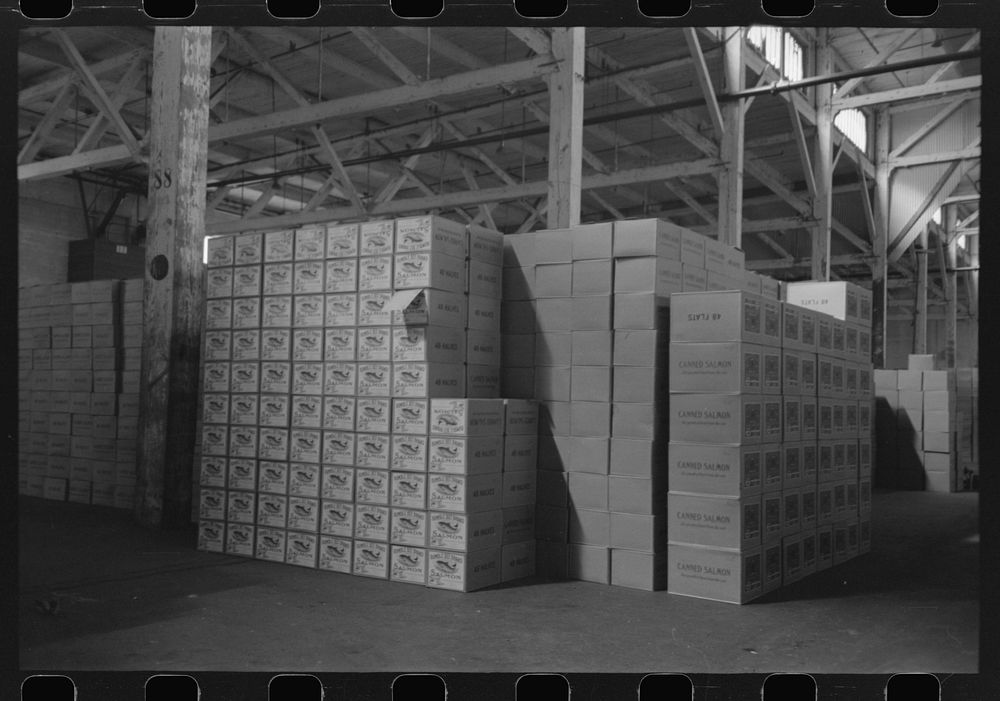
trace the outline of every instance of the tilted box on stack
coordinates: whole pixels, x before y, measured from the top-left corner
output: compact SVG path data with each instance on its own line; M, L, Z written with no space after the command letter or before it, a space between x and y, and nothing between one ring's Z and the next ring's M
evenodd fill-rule
M135 479L135 454L138 426L139 361L135 351L142 341L142 316L140 308L137 319L131 305L142 304L142 280L98 280L22 288L20 297L19 356L21 455L21 493L82 503L132 508Z
M522 503L534 496L533 473L503 479L505 407L499 393L500 234L428 216L211 239L209 253L201 505L203 548L372 577L464 590L495 584L504 577L501 546L532 541L531 520L521 510L502 511L507 485ZM506 579L526 575L526 557L513 549ZM533 463L534 435L510 441L533 452L519 464ZM531 405L515 407L524 427ZM432 401L450 401L437 407L439 424L432 419ZM459 435L435 435L450 428L452 417ZM482 410L492 421L466 420Z

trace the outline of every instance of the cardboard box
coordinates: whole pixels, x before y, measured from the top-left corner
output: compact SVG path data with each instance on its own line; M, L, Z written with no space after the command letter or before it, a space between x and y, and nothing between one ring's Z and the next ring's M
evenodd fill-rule
M356 401L356 427L359 432L382 433L389 433L391 429L391 399L387 397L358 397Z
M286 308L290 310L290 302L289 298L271 297L267 299L267 314L262 318L261 298L257 297L245 297L232 300L232 328L236 329L243 328L258 328L262 326L262 320L264 326L291 326L290 318L274 314L275 305L283 304L282 300L288 300L289 304ZM126 329L123 333L127 333Z
M722 343L671 343L669 351L669 387L671 392L702 393L760 393L762 388L762 346L735 342Z
M466 299L468 300L467 319L465 323L469 329L499 333L501 329L501 312L502 304L500 298L489 297L473 294L469 294Z
M567 550L567 577L571 579L606 584L610 583L610 551L608 547L579 544L570 544Z
M471 224L465 227L468 232L468 257L472 260L482 261L494 265L503 265L504 235L497 231Z
M613 360L615 365L651 367L665 363L668 347L665 333L660 329L655 330L615 330L614 335Z
M574 472L566 475L566 492L574 509L582 509L606 512L608 510L609 486L607 477L603 475ZM546 500L559 502L550 494L553 490L546 486ZM542 480L548 482L552 481L551 475L546 474Z
M406 546L392 545L390 553L390 569L389 580L418 584L426 584L426 549Z
M514 436L509 435L504 438L504 453L503 472L518 472L535 469L537 458L537 437L532 435Z
M683 268L679 260L660 257L646 256L642 257L621 258L614 261L614 294L643 293L651 293L658 298L666 298L683 290Z
M256 528L252 524L234 523L227 523L225 527L225 538L224 551L228 554L246 557L253 557L254 553Z
M352 569L352 574L382 579L388 579L389 547L387 543L355 539L354 544L354 557Z
M755 443L762 441L763 422L761 397L757 395L702 394L698 395L670 394L669 416L670 436L679 442L740 444Z
M502 523L502 514L499 510L469 514L459 514L451 512L442 512L430 511L427 516L428 530L428 547L464 552L499 547L501 539Z
M535 266L529 267L507 267L502 269L503 300L519 300L519 301L536 299L538 295L536 289Z
M323 534L348 538L353 537L354 527L355 505L349 501L341 501L322 499L320 503L319 532Z
M392 375L394 368L399 367L386 362L379 363L357 363L357 394L361 397L389 397L392 393ZM384 418L389 419L388 411Z
M760 296L738 291L720 291L694 294L684 293L671 295L670 338L676 342L715 342L738 341L774 345L780 344L780 325L773 329L777 336L769 337L764 334L764 301ZM773 313L777 314L777 305Z
M602 296L574 297L570 299L570 327L572 331L607 330L612 327L612 298L609 294Z
M427 289L429 290L417 289L394 293L386 306L390 311L392 324L421 325L437 325L464 328L468 317L468 303L463 295L441 290Z
M360 538L371 541L388 542L391 522L389 508L385 506L364 504L355 504L354 535L355 539Z
M681 237L683 229L671 223L656 219L642 219L615 221L613 227L613 254L616 259L635 256L655 256L679 261L681 257Z
M763 564L760 548L742 552L670 543L667 550L668 589L670 593L732 603L744 603L761 596L763 583Z
M266 361L288 361L291 356L292 334L290 329L267 328L262 330L260 336L260 359Z
M501 543L504 545L529 541L534 542L535 532L535 504L516 507L509 507L502 509L502 524Z
M501 582L511 581L533 576L535 572L536 549L534 539L504 545L501 550Z
M358 262L358 291L391 290L393 286L393 256L388 255L359 257ZM427 271L427 260L422 263L410 263L416 265L426 277ZM404 276L400 281L405 284L406 280Z
M400 472L392 471L390 478L389 503L395 508L420 509L425 509L427 501L427 477L426 473L408 472Z
M572 343L573 335L569 332L546 332L535 335L535 356L534 365L539 366L568 366L572 364Z
M235 237L229 236L217 236L215 237L206 237L205 243L206 247L207 261L206 265L209 267L232 266L234 262L234 255L233 242Z
M431 549L427 550L427 587L467 592L496 584L500 582L500 548L492 548L471 552L463 553Z
M203 517L199 519L198 528L198 532L197 549L212 552L224 552L224 540L225 524L221 519L211 520Z
M696 263L686 263L682 262L682 290L685 292L702 292L707 291L708 285L707 274L703 266Z
M329 536L320 536L319 541L318 564L319 569L347 573L352 572L353 556L353 542L350 538Z
M537 262L536 249L537 234L533 233L505 235L503 239L503 267L515 267L532 266Z
M206 272L205 285L205 296L207 299L233 297L233 279L234 275L232 267L220 267L218 268L208 268Z
M669 481L671 490L677 492L737 497L757 495L762 490L763 472L762 454L759 446L717 445L693 444L671 441L669 448ZM616 448L622 447L623 442L618 439L612 439L612 473L621 468ZM630 440L629 444L639 443Z
M612 436L622 438L634 438L647 439L666 438L669 421L662 413L662 405L658 404L634 403L614 403L612 411ZM679 439L694 442L693 438L686 438L684 433L677 434ZM694 395L677 395L681 396L696 396Z
M897 382L896 389L901 390L923 390L923 373L918 370L898 370L896 373Z
M358 324L358 293L349 293L325 294L325 310L322 324L328 327L350 327ZM378 298L374 297L367 301L377 303ZM315 296L308 296L308 299L313 300L311 304L315 303ZM303 312L311 312L315 309L303 309Z
M612 267L612 262L608 257L590 260L575 260L572 264L572 283L570 293L552 296L571 296L610 295L613 290L613 271L624 261L616 261L616 265Z
M427 546L430 525L427 512L423 510L391 508L391 522L390 541L395 544L423 547Z
M503 463L503 440L501 435L487 436L480 436L468 438L463 437L431 435L427 443L427 468L429 472L466 475L501 472Z
M542 264L534 266L534 284L533 289L536 298L568 298L572 296L573 278L573 263L569 262L560 263Z
M725 548L744 549L759 546L763 536L763 517L761 496L745 497L740 499L675 493L668 494L667 529L671 543L685 543Z
M392 396L403 397L460 397L464 395L466 386L465 367L459 364L431 363L397 363L392 366Z
M650 552L658 552L662 551L667 541L667 516L653 515L646 515L611 512L610 517L610 545L614 548L620 548Z
M611 432L611 402L583 402L569 402L570 420L570 428L569 435L584 437L609 437Z
M502 492L500 472L474 475L430 474L428 480L428 507L433 510L453 511L470 513L497 509L501 507Z
M567 541L569 520L567 507L552 506L541 504L536 504L535 511L535 521L536 537L541 541L556 542L565 545Z
M374 265L384 264L382 258L360 259L359 289L388 289L392 286L395 290L433 288L459 293L466 290L468 271L463 257L455 257L436 251L429 252L397 253L390 266L394 272L389 285L382 281L381 275L368 275L367 271ZM500 268L476 261L472 269L475 273L475 285L469 280L469 291L499 298L500 278Z

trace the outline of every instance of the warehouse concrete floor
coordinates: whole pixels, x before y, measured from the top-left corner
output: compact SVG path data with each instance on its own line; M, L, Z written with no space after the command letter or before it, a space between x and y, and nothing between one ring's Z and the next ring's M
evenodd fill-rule
M582 582L549 582L531 579L467 595L195 551L195 531L164 533L135 528L126 511L20 498L20 649L22 670L73 670L395 672L421 671L566 672L743 672L884 673L915 671L970 673L977 671L979 573L976 495L915 492L874 493L873 552L743 607ZM34 602L49 595L60 602L55 614L42 612Z

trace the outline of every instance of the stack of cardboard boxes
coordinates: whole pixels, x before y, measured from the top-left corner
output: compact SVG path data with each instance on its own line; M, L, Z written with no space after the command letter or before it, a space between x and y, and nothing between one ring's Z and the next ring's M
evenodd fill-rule
M972 369L948 370L934 370L928 356L911 356L907 370L879 370L875 372L875 389L879 408L877 414L877 432L879 439L880 468L886 473L880 484L897 488L949 492L974 488L973 479L978 472L973 437L975 400Z
M541 405L537 521L539 567L544 575L649 589L665 587L666 509L666 366L670 294L687 290L763 288L760 276L743 272L742 252L661 220L649 219L580 226L505 237L503 387L505 394L536 397Z
M200 488L200 548L367 576L466 590L501 581L501 547L504 543L504 429L507 413L499 395L500 267L502 251L500 234L429 216L234 236L209 240ZM526 420L532 404L512 409L529 437L510 440L522 451L508 482L518 508L533 500L534 425ZM509 544L533 539L522 509L511 513L522 529L508 534ZM525 575L522 552L511 557L522 564L507 575Z
M789 285L787 302L739 291L674 295L671 304L670 394L669 590L675 593L741 603L868 550L870 542L871 447L872 420L870 338L855 303L844 321L799 305L805 299Z
M19 369L20 491L25 495L131 509L134 500L136 439L138 434L139 350L142 340L142 281L99 280L22 288L19 303Z

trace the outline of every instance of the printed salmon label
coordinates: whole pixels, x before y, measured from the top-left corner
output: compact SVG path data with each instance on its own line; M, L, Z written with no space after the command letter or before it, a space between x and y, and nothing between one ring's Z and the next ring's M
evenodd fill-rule
M221 552L224 550L224 525L222 521L210 521L204 520L199 522L198 537L198 549L206 551Z
M342 293L338 294L326 294L325 299L325 327L349 327L354 326L358 323L357 310L357 304L358 298L356 293Z
M426 577L426 551L422 548L394 545L391 549L391 561L390 580L399 581L424 585Z
M205 392L210 392L221 393L229 391L230 375L230 364L223 362L204 363L203 388Z
M353 537L355 505L349 501L336 501L323 499L321 503L320 531L325 534L349 538Z
M355 499L358 503L375 504L381 505L389 503L390 478L387 471L382 470L358 468L355 472Z
M321 432L317 430L299 429L292 429L289 433L289 461L315 463L320 463L321 441Z
M356 355L357 329L348 327L339 327L324 330L324 351L325 359L329 361L355 361Z
M355 415L356 401L354 397L326 396L323 400L322 428L327 429L345 431L355 431Z
M232 424L256 426L258 424L259 410L259 399L261 395L255 394L234 394L230 395L231 401L231 407L230 412Z
M308 261L295 264L293 269L294 279L293 289L296 294L320 294L326 291L325 287L324 274L325 266L322 261Z
M234 260L233 237L227 236L221 236L217 237L212 237L207 239L207 265L210 267L229 266L233 265Z
M254 523L256 495L252 492L230 491L228 494L226 521L231 522L250 524Z
M255 537L255 530L254 526L250 524L232 523L226 523L226 530L225 553L249 557L253 557L254 553Z
M262 290L262 268L258 265L251 265L247 266L239 266L233 269L232 290L233 297L255 297L260 295Z
M288 430L283 428L260 427L259 432L259 448L260 452L259 457L266 460L288 460L289 441Z
M290 327L292 324L292 297L288 295L280 295L278 296L270 296L264 298L261 316L261 326L265 328L277 328Z
M320 469L318 465L305 463L290 463L289 468L289 478L288 495L315 498L319 498L320 476Z
M359 234L359 256L376 256L390 254L394 248L395 221L391 220L379 220L361 223Z
M232 364L230 373L230 391L234 393L258 393L260 388L259 379L259 364L255 362L241 362Z
M203 519L209 519L221 521L225 519L226 503L225 491L216 489L204 489L200 491L199 500L199 516Z
M391 511L391 541L398 544L424 547L427 543L427 512L422 510L394 508Z
M204 487L213 487L222 488L226 486L227 461L226 458L214 456L205 456L201 458L199 478L199 484Z
M325 318L325 300L323 295L319 294L313 295L301 295L294 297L293 310L293 325L299 327L323 327Z
M297 362L292 365L292 381L291 386L293 394L304 395L322 395L324 387L324 367L322 363L314 362Z
M287 514L287 528L295 530L317 532L319 527L320 509L319 500L310 498L289 496Z
M392 379L393 367L388 363L359 363L357 367L357 392L359 396L366 396L389 397Z
M251 491L256 489L257 473L257 461L252 458L232 458L229 462L228 478L226 485L229 489L238 490L247 490Z
M261 332L260 355L261 359L267 361L288 361L290 357L291 337L289 329L263 329Z
M361 540L355 540L354 545L354 558L352 572L359 575L375 577L385 579L388 575L389 548L387 543Z
M321 498L348 501L353 501L354 495L353 482L354 468L347 466L337 466L323 465L321 477Z
M231 333L228 331L207 331L205 335L205 359L210 361L215 360L228 361L231 357Z
M234 426L230 426L230 432L229 454L235 457L255 457L257 453L257 442L258 432L256 427L246 426Z
M428 440L426 436L420 435L401 434L391 436L391 458L390 467L394 470L417 472L424 472L427 467L427 460Z
M358 397L356 405L356 423L358 432L373 433L389 433L391 424L391 399L384 397Z
M289 531L286 537L286 548L285 563L295 565L313 568L317 567L318 547L318 535L311 533L304 533Z
M226 426L214 425L204 425L202 435L202 453L206 455L215 456L221 456L226 455L228 444L228 429Z
M263 262L263 235L259 233L244 233L234 237L235 255L234 264L241 265L259 264Z
M354 465L355 433L348 431L323 431L323 462L333 465Z
M296 329L293 333L293 351L292 356L295 361L306 361L319 362L323 360L323 351L324 335L322 329L311 329Z
M206 298L219 298L232 296L233 271L232 268L221 268L209 269L206 276L206 289L205 294Z
M324 292L329 293L337 293L352 292L358 290L358 262L356 258L343 258L325 261L325 277Z
M218 394L203 394L203 405L202 418L205 423L217 423L224 424L229 422L229 395L220 393ZM43 431L48 432L47 424Z
M383 290L391 290L393 285L393 257L389 255L358 257L358 291Z
M390 512L388 507L365 504L355 504L354 538L358 538L383 542L388 542L390 522Z
M319 428L321 425L321 418L322 398L318 395L294 395L291 400L292 406L291 426L298 428Z
M356 466L365 467L387 470L389 466L390 441L388 434L360 433L356 435Z
M232 359L238 361L249 361L258 360L260 356L260 332L257 330L241 330L232 332Z
M391 476L390 499L390 504L394 507L413 509L423 509L426 505L427 474L421 473L393 472Z
M261 525L282 528L286 528L288 498L282 495L261 493L258 496L257 524Z
M266 232L264 235L264 262L280 262L292 260L294 253L294 232L290 230L280 231Z
M326 257L331 258L349 258L356 257L359 252L358 246L359 228L357 224L346 224L348 225L331 226L327 227L326 238Z
M412 434L421 435L426 434L428 429L428 399L406 399L398 398L392 400L392 428L394 433Z
M357 393L357 367L355 363L347 362L324 363L323 369L324 387L324 393L329 395L352 396Z
M265 427L276 427L287 428L289 424L290 408L290 398L285 395L261 395L260 399L259 418L260 426Z
M368 327L359 329L357 336L357 354L358 360L367 362L378 361L389 361L391 355L390 350L391 332L388 326Z
M389 305L392 293L387 291L377 291L375 292L362 292L358 294L357 308L358 312L358 326L388 326L391 322L391 312ZM363 332L359 330L359 336Z
M273 263L263 266L262 294L267 295L290 295L293 291L293 268L291 263Z
M312 260L323 259L325 254L327 231L324 226L315 226L300 229L294 232L294 256L296 260Z
M318 565L320 569L345 573L350 573L352 569L353 551L353 543L350 537L321 536L319 540L319 552Z
M285 559L286 531L278 528L257 528L257 539L255 553L255 558L283 563Z

